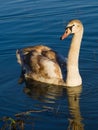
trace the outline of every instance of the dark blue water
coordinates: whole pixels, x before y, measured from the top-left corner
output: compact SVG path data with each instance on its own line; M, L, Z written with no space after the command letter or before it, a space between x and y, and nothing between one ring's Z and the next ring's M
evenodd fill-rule
M2 117L6 116L10 117L16 120L15 114L31 110L35 111L28 114L20 116L24 120L25 124L25 129L44 130L55 130L53 129L62 130L67 130L68 126L70 127L70 121L68 119L72 117L73 121L75 119L80 121L78 124L78 129L74 128L77 130L98 130L98 1L94 1L88 0L85 1L81 0L76 1L70 0L34 0L1 0L0 3L0 120L0 129L5 122L4 121L2 125ZM84 25L85 30L82 43L80 55L80 70L83 80L82 91L78 91L73 94L67 93L66 89L52 86L42 85L38 84L32 87L33 89L30 93L29 89L25 91L25 84L19 85L18 80L20 73L20 66L17 64L15 55L16 49L28 46L36 45L41 44L46 45L54 49L63 55L67 57L67 54L71 37L70 37L64 41L60 41L59 38L63 33L67 22L72 19L78 19L82 21ZM73 100L75 94L78 95L77 100ZM83 128L84 129L80 129L79 125ZM77 106L73 106L74 103ZM74 90L71 91L74 92Z

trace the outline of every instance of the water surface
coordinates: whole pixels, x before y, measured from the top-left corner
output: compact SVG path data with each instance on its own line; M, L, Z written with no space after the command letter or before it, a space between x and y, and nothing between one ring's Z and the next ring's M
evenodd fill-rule
M98 68L98 32L98 2L88 0L84 2L85 1L80 0L76 1L68 0L32 0L34 1L26 0L1 0L0 9L0 74L0 116L1 120L4 116L8 116L16 120L15 114L31 110L35 110L28 115L22 117L25 121L26 124L25 129L30 129L39 130L43 129L52 130L56 129L59 130L67 130L70 122L68 119L75 119L75 115L80 122L80 126L85 130L98 130ZM36 85L36 87L33 85L32 93L28 90L25 91L25 84L20 85L17 83L20 73L20 66L17 64L15 54L17 48L41 44L46 45L52 48L60 53L66 57L69 47L71 37L63 41L60 41L59 38L62 34L67 23L70 19L79 19L83 22L85 30L81 47L80 58L80 71L83 81L82 90L80 89L77 93L76 91L70 95L66 89L52 86ZM2 120L0 123L0 127L2 127ZM77 106L69 106L73 104ZM76 94L79 97L75 97ZM70 100L74 102L70 103Z

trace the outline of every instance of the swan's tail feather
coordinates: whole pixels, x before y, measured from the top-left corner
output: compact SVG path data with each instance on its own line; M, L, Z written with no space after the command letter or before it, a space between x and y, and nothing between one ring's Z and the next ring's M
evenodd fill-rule
M29 73L30 69L28 65L26 64L24 58L25 60L25 55L23 53L21 49L18 49L16 52L17 62L21 65L22 69L25 73Z
M20 50L17 49L16 51L16 55L17 61L21 66L22 64L22 63L20 55Z
M21 49L17 49L16 52L17 61L21 66L24 65L24 55Z

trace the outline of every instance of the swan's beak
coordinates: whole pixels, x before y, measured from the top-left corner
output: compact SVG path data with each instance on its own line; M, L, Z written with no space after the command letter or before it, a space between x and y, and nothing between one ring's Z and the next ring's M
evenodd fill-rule
M71 34L71 30L68 28L67 27L64 33L60 38L60 40L64 40L66 38Z

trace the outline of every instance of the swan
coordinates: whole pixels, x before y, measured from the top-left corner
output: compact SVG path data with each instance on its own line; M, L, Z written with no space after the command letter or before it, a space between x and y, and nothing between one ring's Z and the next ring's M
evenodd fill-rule
M70 47L69 49L67 61L58 54L57 52L46 46L40 45L28 47L22 49L18 49L16 52L17 62L21 65L22 69L22 72L21 77L24 77L25 80L31 79L32 80L50 84L57 85L68 86L72 87L81 85L82 83L82 79L80 74L78 65L79 55L81 43L82 38L83 34L83 25L80 20L74 19L76 20L71 20L67 25L64 34L59 38L62 40L63 40L71 34L73 34L73 35ZM66 67L66 71L65 69Z

